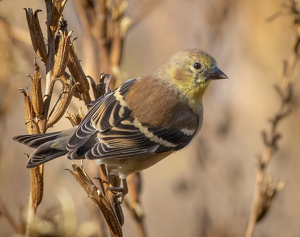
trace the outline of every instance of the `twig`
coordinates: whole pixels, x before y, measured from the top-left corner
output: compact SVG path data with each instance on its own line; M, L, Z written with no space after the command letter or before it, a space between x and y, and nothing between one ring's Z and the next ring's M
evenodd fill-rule
M127 179L129 192L129 200L127 199L124 200L126 205L135 221L136 221L137 231L137 236L142 237L146 237L147 233L144 222L144 212L142 208L140 198L142 185L141 174L139 173L138 173L130 175Z
M124 0L111 1L107 0L93 2L93 4L87 0L76 0L75 3L77 13L82 24L87 32L89 38L89 42L92 42L94 47L99 50L93 50L94 61L100 61L100 68L98 64L95 69L97 73L90 73L93 75L99 75L101 71L104 71L112 76L111 88L114 88L119 77L119 67L121 63L123 48L123 43L128 29L131 24L131 18L124 15L128 4L128 2Z
M294 48L294 54L289 61L284 62L283 73L280 85L276 85L275 88L280 98L281 102L280 106L278 110L270 121L271 125L270 131L268 133L264 131L262 134L265 150L263 156L258 159L259 163L258 172L256 176L256 185L253 197L249 221L245 237L251 237L256 223L263 219L269 208L275 195L283 188L284 184L282 181L275 185L274 186L273 181L266 181L266 169L271 159L278 149L278 141L281 136L278 130L278 126L283 119L287 117L292 112L291 107L293 96L293 88L291 80L295 67L299 60L299 44L298 44L300 36L296 33L296 42ZM290 11L295 19L300 19L299 9L294 7L299 7L296 2L291 0ZM294 20L295 27L300 27L300 22Z
M116 237L121 237L122 235L122 231L121 226L118 219L114 213L114 209L104 195L90 179L85 172L82 164L81 163L81 168L74 163L72 163L72 167L74 171L68 170L73 176L80 185L81 185L88 195L88 196L100 209L103 214L108 225L111 236Z
M46 47L37 14L41 10L37 10L33 14L32 9L25 9L28 26L29 28L32 45L37 56L45 63L46 69L46 82L45 95L42 101L41 83L40 85L41 77L39 74L39 69L37 65L35 67L35 74L32 81L33 89L32 103L31 103L28 91L24 94L25 112L25 119L28 124L27 129L29 134L38 133L45 133L47 129L48 115L49 107L54 85L56 78L53 74L53 71L55 63L55 35L60 17L62 13L66 1L55 1L54 3L50 0L46 0L47 16L47 40L48 50ZM34 219L37 208L42 201L43 191L44 165L40 165L40 166L30 169L30 190L28 208L26 230L26 236L30 236L30 227ZM65 60L61 60L62 59L66 58L61 49L58 63L61 59L60 65L57 65L58 70L56 70L57 74L62 73L59 69L63 69L64 65L66 65ZM62 49L65 45L61 45Z

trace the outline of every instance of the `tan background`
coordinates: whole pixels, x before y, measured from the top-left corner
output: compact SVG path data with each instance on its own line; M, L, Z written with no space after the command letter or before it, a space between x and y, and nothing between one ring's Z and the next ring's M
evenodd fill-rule
M263 145L260 134L262 129L268 128L267 119L273 115L279 105L273 86L280 78L283 60L289 57L292 52L293 37L290 18L286 16L281 17L272 22L267 22L266 18L279 10L281 1L267 0L263 1L231 0L190 0L186 1L174 0L165 0L129 31L125 44L124 60L121 69L124 77L129 78L151 73L164 63L174 53L183 49L197 47L209 52L216 58L219 66L228 76L229 80L216 81L211 84L204 98L204 123L201 132L188 148L176 153L142 173L143 181L142 201L146 216L146 226L150 237L169 236L243 236L247 226L255 180L257 162L255 156L263 151ZM12 48L14 63L13 72L8 79L13 87L9 113L0 120L3 127L1 134L2 151L0 159L0 197L17 220L20 205L26 206L29 187L29 172L25 169L26 159L23 152L31 153L29 149L13 142L11 137L27 132L24 125L22 97L17 88L30 86L30 80L24 76L33 72L32 60L34 56L29 46L25 52ZM284 180L287 184L284 190L276 198L267 217L255 228L255 236L300 236L300 148L299 144L300 128L297 96L293 114L279 126L284 138L279 142L281 148L272 161L268 169L276 181ZM93 207L85 193L65 169L70 167L70 161L61 158L46 165L45 172L45 188L44 199L38 211L40 215L59 203L56 194L58 187L64 187L73 197L79 224L90 220L89 210ZM0 15L6 18L13 27L27 30L23 7L28 7L45 9L43 1L4 0L0 2ZM88 75L88 60L85 56L80 26L75 14L72 0L65 7L64 15L74 36L79 38L76 44L85 70ZM125 215L124 236L136 236L135 224L124 207ZM0 217L0 236L11 236L13 232L6 220ZM134 13L143 1L131 0L128 11L129 15ZM71 126L67 119L63 119L52 131L60 130ZM299 67L295 74L295 93L299 95ZM82 104L74 100L69 111L76 111ZM44 11L39 19L45 19ZM23 40L29 40L28 33Z

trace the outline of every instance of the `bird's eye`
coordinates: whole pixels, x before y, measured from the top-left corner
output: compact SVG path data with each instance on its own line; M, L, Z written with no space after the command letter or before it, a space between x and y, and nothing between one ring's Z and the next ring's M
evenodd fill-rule
M198 70L199 69L201 68L201 64L199 62L195 62L193 65L194 68Z

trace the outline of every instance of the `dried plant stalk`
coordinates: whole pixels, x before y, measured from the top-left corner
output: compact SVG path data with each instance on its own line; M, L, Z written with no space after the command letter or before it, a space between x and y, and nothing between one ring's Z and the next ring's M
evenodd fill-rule
M279 182L276 186L271 179L271 181L266 180L266 170L271 159L278 150L278 140L282 137L278 131L278 124L292 112L291 108L293 97L293 87L291 80L295 67L299 60L300 54L299 49L300 35L297 30L300 26L299 16L300 16L300 7L296 0L291 0L288 9L289 14L294 17L294 26L296 29L295 33L296 39L294 47L294 55L292 55L290 60L284 62L283 73L280 85L276 85L275 88L280 98L281 102L280 108L278 110L270 121L271 125L270 131L268 133L264 131L262 134L263 140L265 147L264 155L258 159L259 163L258 172L256 176L256 185L253 197L249 221L245 237L251 237L253 233L256 223L263 219L268 211L275 196L284 186L284 182Z
M125 11L128 5L128 2L124 0L113 1L105 0L92 3L87 0L82 1L80 0L76 0L75 3L79 18L82 24L87 31L91 42L93 42L93 47L96 47L98 54L94 54L95 60L100 59L100 67L96 66L96 75L99 75L101 71L104 71L112 76L111 88L114 88L116 82L119 78L119 68L122 56L124 39L126 35L127 30L130 25L130 18L125 17Z
M43 133L61 119L67 108L73 96L83 100L87 105L91 107L91 99L89 93L90 85L78 59L74 41L71 43L71 32L68 34L67 23L62 17L62 13L67 0L45 0L47 15L47 49L37 14L41 9L33 13L31 8L26 10L26 16L34 50L40 59L45 63L46 71L46 85L44 91L44 97L42 97L41 78L39 67L35 63L35 71L32 81L32 101L28 91L23 90L25 107L25 117L28 133ZM100 60L101 67L105 72L112 73L113 79L109 77L108 84L103 83L108 74L100 74L100 84L96 84L90 76L91 84L95 99L106 95L109 91L109 84L113 89L119 76L119 68L122 56L124 39L131 22L130 18L125 16L125 11L129 2L124 0L112 1L107 0L92 2L86 0L76 2L80 18L93 39L99 51L97 56ZM112 236L122 236L122 225L124 221L123 213L114 193L108 188L120 185L120 178L109 174L105 165L100 166L100 181L101 193L82 168L73 164L73 171L70 171L77 181L84 189L103 214L108 225ZM30 190L26 236L31 236L30 226L35 215L36 210L42 199L43 191L43 174L44 164L30 170ZM62 82L62 93L49 114L54 84L58 81ZM78 125L83 117L80 111L79 115L69 114L69 119L73 126ZM131 185L135 204L139 203L139 190L134 191L137 185ZM139 218L142 236L146 235L142 220L142 215L135 213ZM71 76L66 72L66 68L70 70ZM61 36L57 35L58 30Z
M44 165L40 165L40 166L30 169L30 187L29 202L27 214L26 236L30 236L31 224L33 221L35 217L36 211L38 206L41 202L43 197L43 190L44 186L43 183L44 169Z
M139 237L143 237L147 236L147 234L144 222L144 213L141 204L140 199L142 184L141 176L140 173L130 175L127 179L128 183L129 195L129 200L125 198L125 203L129 210L131 214L135 220L137 224L137 232Z
M30 236L30 224L31 224L33 220L38 206L41 202L43 195L43 177L44 165L42 165L37 167L30 169L30 187L29 202L27 215L26 236ZM24 96L25 118L28 133L31 134L35 134L40 132L39 128L37 124L34 120L35 116L34 110L30 100L29 92L24 90L20 91L23 92Z
M44 39L40 26L37 14L40 10L37 11L33 14L31 9L26 10L26 16L34 50L41 60L45 62L46 68L46 85L44 101L42 103L41 98L42 94L40 88L40 77L37 66L36 68L34 77L32 81L33 94L32 99L33 97L34 107L30 102L29 92L24 93L25 111L25 122L31 125L27 125L28 133L31 134L35 133L46 132L47 126L47 118L55 79L53 75L55 48L54 36L55 32L53 29L54 24L52 20L59 15L59 19L62 11L58 13L52 10L62 1L55 1L55 7L51 0L46 1L47 11L48 46L48 53L46 53ZM43 177L44 165L40 165L40 166L30 169L30 189L28 209L27 215L26 236L30 236L31 234L30 227L34 219L37 207L41 202L43 195ZM43 115L39 120L38 126L36 126L37 115L41 114ZM62 4L62 10L64 5ZM35 111L38 113L33 113Z
M122 230L118 220L114 214L114 210L110 203L103 194L97 187L90 179L86 173L82 165L81 164L81 168L74 163L72 163L72 165L73 171L69 170L68 170L73 176L80 185L81 185L88 195L88 196L99 208L103 214L108 225L110 233L112 237L121 237L122 235Z

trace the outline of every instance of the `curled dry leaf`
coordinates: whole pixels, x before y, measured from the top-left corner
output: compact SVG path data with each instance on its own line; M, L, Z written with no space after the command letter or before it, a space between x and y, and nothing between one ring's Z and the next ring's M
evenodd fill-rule
M109 93L110 93L110 83L112 80L111 76L110 75L103 72L102 72L99 77L99 84L96 84L93 78L89 76L86 76L89 78L92 89L93 91L95 101L96 100L100 97L105 95ZM104 82L107 77L107 83Z
M50 29L53 35L55 33L58 28L58 23L59 21L65 6L67 0L54 0L52 6L52 12L50 20Z
M34 120L35 116L36 117L31 101L28 89L27 87L25 91L25 89L20 89L20 92L23 93L24 99L24 103L25 121L26 126L29 134L36 134L40 133L40 131L38 125Z
M100 80L100 83L97 85L94 80L91 76L87 76L88 79L89 77L90 82L93 92L94 98L95 100L105 93L105 89L104 82L102 87L101 82Z
M79 83L77 86L78 89L81 93L82 98L78 98L80 99L83 99L86 104L89 104L91 101L89 94L89 88L90 90L89 84L85 75L79 62L76 51L75 46L74 39L70 46L69 57L68 67L71 74L73 78L76 83L78 82Z
M32 79L32 105L35 113L37 117L43 115L44 108L43 104L43 100L41 84L41 76L39 71L39 67L36 62L35 65L35 70L34 75Z
M268 212L273 201L273 200L278 193L280 191L284 188L285 184L285 182L281 181L276 185L274 183L272 178L267 181L266 181L261 185L260 194L260 201L258 206L258 210L256 219L256 223L262 220Z
M65 118L69 119L69 120L74 128L75 125L76 126L78 126L82 120L83 118L82 112L81 111L81 107L78 112L78 114L74 113L67 112L68 116Z
M69 59L70 40L71 34L73 32L69 32L66 36L66 33L64 32L60 32L60 36L57 54L56 57L55 64L54 62L53 75L56 77L61 77L65 72Z
M31 8L26 9L25 7L24 9L26 12L26 17L27 21L33 48L37 56L44 62L46 62L47 58L47 52L42 31L40 25L38 18L38 12L42 11L40 9L36 10L33 14L33 12Z
M60 95L58 99L49 116L49 118L47 124L47 128L52 127L55 123L59 121L62 116L63 116L71 101L73 95L73 91L74 87L73 86L72 79L65 74L64 75L66 76L62 76L59 80L62 84L62 90Z
M44 166L43 164L39 166L34 168L31 168L30 171L30 187L31 185L30 194L31 202L34 208L36 209L41 202L42 201L43 193L43 178Z

